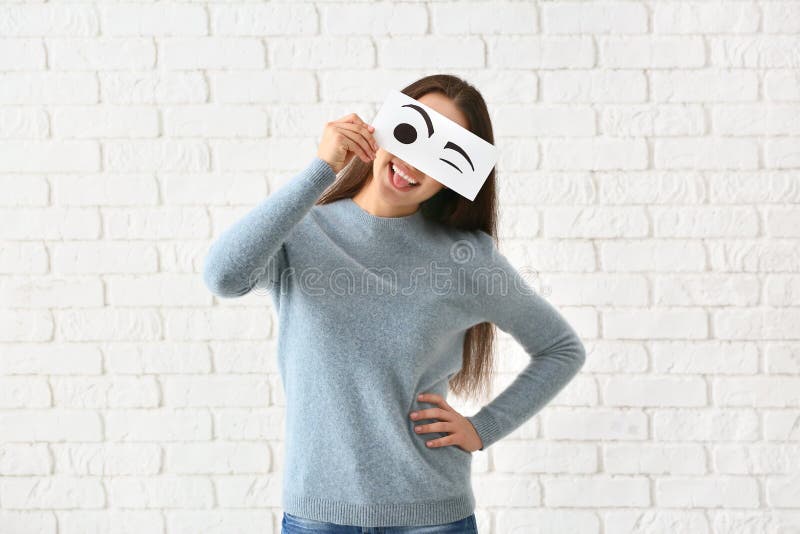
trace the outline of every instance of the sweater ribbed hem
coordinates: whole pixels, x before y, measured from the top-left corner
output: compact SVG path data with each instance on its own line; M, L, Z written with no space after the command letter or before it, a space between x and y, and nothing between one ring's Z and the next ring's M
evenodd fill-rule
M450 523L464 518L474 513L475 505L474 495L471 490L461 496L447 500L410 503L366 504L351 503L305 496L291 495L283 492L283 511L301 517L317 521L331 522L335 524L368 527L409 526L424 526Z
M472 416L468 416L465 418L471 422L482 441L482 446L479 450L483 451L499 439L500 428L494 418L486 412L480 411Z

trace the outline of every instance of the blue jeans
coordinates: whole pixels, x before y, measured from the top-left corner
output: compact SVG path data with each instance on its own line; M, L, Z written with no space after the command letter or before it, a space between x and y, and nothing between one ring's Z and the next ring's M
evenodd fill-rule
M343 525L334 523L317 521L300 517L284 512L282 523L281 534L478 534L475 513L462 519L450 523L426 526L400 526L378 527L366 527Z

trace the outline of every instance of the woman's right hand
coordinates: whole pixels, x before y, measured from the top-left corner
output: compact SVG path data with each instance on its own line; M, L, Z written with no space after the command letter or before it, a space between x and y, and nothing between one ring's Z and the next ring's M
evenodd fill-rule
M372 134L374 127L365 123L355 112L337 120L326 123L318 149L317 156L328 163L337 174L356 154L365 162L370 162L375 158L375 154L379 147Z

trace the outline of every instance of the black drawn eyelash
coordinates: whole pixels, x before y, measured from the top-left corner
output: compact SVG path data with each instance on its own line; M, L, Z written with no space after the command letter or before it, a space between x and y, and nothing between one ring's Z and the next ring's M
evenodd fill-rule
M439 160L444 162L450 165L460 173L463 174L463 170L462 172L456 165L449 161L442 158L439 158Z
M420 113L424 120L427 128L428 138L432 136L434 130L432 122L429 116L426 111L417 105L411 104L406 104L400 107L408 107Z
M451 149L455 150L461 154L467 161L470 165L474 173L475 168L471 160L465 151L460 147L454 143L448 141L443 149ZM456 165L449 161L442 158L438 158L442 161L450 165L461 173L463 173Z

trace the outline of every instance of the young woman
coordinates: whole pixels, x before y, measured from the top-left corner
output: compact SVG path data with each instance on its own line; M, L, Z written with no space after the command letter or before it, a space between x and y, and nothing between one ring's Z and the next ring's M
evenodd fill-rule
M223 233L210 247L203 270L204 282L216 296L239 297L258 287L267 288L278 315L277 358L286 400L283 488L283 533L329 532L333 533L394 532L477 533L470 476L472 451L484 450L519 427L552 399L577 374L585 359L584 345L556 309L537 295L496 246L495 170L471 202L376 144L372 128L354 113L325 125L316 157L301 171ZM484 100L476 89L453 75L433 75L412 83L402 91L493 144L493 133ZM504 391L474 415L465 417L446 402L447 391L472 394L488 387L493 363L493 324L512 335L532 357L528 365ZM412 113L396 130L406 142L425 142L425 118ZM458 155L442 153L451 165Z

